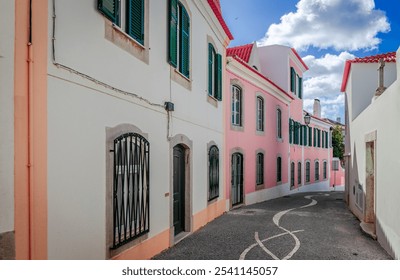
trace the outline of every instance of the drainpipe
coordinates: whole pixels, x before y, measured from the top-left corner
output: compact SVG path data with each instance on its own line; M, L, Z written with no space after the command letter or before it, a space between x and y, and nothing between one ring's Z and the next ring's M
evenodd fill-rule
M32 141L33 137L33 57L32 34L32 0L30 0L29 9L29 29L28 52L28 108L28 160L27 164L28 170L28 211L29 209L28 218L28 228L29 226L28 235L28 239L29 243L28 248L28 258L32 260L32 227L33 199L32 195L33 177L33 170L32 166L33 156L33 145Z

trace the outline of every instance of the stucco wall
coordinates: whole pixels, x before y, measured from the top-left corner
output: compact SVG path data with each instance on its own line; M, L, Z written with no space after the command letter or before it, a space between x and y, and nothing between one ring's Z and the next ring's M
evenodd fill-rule
M49 56L48 107L48 148L49 160L48 169L49 179L48 183L49 259L104 259L106 255L106 188L111 187L106 184L106 128L125 123L134 125L147 134L150 144L150 229L149 238L165 234L172 224L170 200L172 195L170 158L171 152L168 137L182 134L192 141L192 172L189 179L192 183L190 218L207 208L207 186L208 160L207 145L213 140L220 149L220 202L224 197L223 193L224 175L223 168L224 156L222 146L223 138L222 103L209 99L207 92L208 80L208 46L207 35L212 36L217 51L224 56L223 38L217 37L205 20L205 13L212 11L190 1L184 1L191 19L191 59L190 90L170 78L176 74L167 61L167 23L168 9L167 2L149 1L150 20L148 37L149 43L149 61L145 63L105 38L107 21L97 10L93 1L56 1L56 61L101 82L138 96L147 101L113 90L53 65ZM171 112L169 120L163 106L165 101L172 101L175 105L175 111ZM79 2L80 9L74 9ZM50 27L49 39L52 31Z
M388 252L392 253L397 259L400 258L400 224L398 219L400 212L399 208L400 194L398 183L397 173L400 167L400 162L398 157L400 150L398 143L398 139L400 139L400 132L398 128L398 123L400 108L400 83L397 79L383 94L363 111L351 124L350 136L351 160L349 168L350 176L349 195L351 208L356 215L363 219L364 213L355 204L355 198L352 188L358 183L362 185L365 199L366 186L366 154L365 156L367 138L371 133L376 134L375 155L376 155L375 168L376 172L375 191L375 205L377 228L378 239Z
M0 234L14 230L14 26L15 8L14 1L0 1L0 94L0 176Z

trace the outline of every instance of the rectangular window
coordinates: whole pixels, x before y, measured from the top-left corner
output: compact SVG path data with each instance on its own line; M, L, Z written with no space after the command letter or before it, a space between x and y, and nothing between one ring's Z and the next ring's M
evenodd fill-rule
M291 164L291 170L290 168L291 176L291 181L290 185L292 189L293 188L295 184L295 164L293 161Z
M293 67L291 67L290 70L290 82L291 80L290 87L290 91L294 93L295 95L296 81L296 73Z
M264 131L264 101L262 97L257 97L257 103L256 101L257 107L256 126L256 130L259 131Z
M208 60L208 69L209 73L208 80L208 94L213 97L220 101L222 100L222 56L215 51L214 47L210 42L208 46L209 51Z
M312 138L313 140L312 135L313 135L312 131L313 133L312 127L308 127L309 132L308 135L308 142L309 140L308 145L309 146L311 147L312 145Z
M186 77L189 78L190 58L190 19L188 14L186 10L182 4L177 0L169 0L169 61L172 66L176 67L179 72Z
M277 182L281 182L282 180L282 172L281 174L282 166L282 161L281 157L277 157Z
M327 179L327 163L325 160L323 163L323 179Z
M282 137L282 114L280 109L278 107L277 112L277 136L280 140ZM290 144L291 142L291 135L289 131L290 137Z
M298 185L301 185L302 181L302 169L301 162L298 162Z
M310 182L310 162L308 162L310 161L306 162L306 173L305 180L306 182Z
M319 163L317 160L315 163L315 181L318 181L319 179Z
M257 155L256 170L256 183L257 185L261 185L264 184L264 156L262 153L258 153Z
M208 200L210 201L218 197L219 197L219 150L217 146L214 145L210 148L209 153L209 184L209 196Z
M302 98L302 90L303 92L302 88L303 86L302 77L298 77L298 96L301 100Z
M138 42L143 45L144 43L144 0L98 0L98 8L100 12L116 25L118 26L132 38Z
M239 126L243 125L242 124L242 93L241 89L237 86L234 85L231 87L232 91L232 104L231 109L232 113L231 117L232 125Z

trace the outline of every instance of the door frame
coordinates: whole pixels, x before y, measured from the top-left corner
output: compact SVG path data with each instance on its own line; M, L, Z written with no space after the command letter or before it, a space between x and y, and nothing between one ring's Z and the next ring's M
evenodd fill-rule
M231 209L238 206L245 205L246 198L245 193L245 169L246 162L245 159L246 156L244 150L241 148L237 147L232 149L231 148L229 159L229 168L227 168L228 176L227 178L230 178L229 183L229 209ZM232 192L232 155L236 153L240 153L242 156L242 171L243 169L242 178L243 179L242 186L243 184L242 191L242 203L233 205Z
M193 187L193 182L192 178L193 170L193 160L192 162L193 154L192 155L193 147L193 142L186 136L182 134L178 134L170 138L170 162L169 166L170 180L169 193L164 194L166 197L169 196L170 212L169 210L170 240L170 246L174 245L174 244L180 240L179 236L186 233L186 234L192 231L192 225L193 207L192 203ZM185 154L185 187L184 226L184 231L175 236L174 232L173 217L173 170L174 166L173 162L174 154L174 146L180 145L184 148Z

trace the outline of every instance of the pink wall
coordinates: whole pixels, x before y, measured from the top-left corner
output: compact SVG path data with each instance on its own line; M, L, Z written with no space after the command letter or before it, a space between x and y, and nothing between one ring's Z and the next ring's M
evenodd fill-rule
M227 71L227 79L225 92L229 93L224 100L226 108L225 113L226 124L225 131L226 159L226 176L227 180L226 197L230 199L231 169L231 156L235 148L242 148L244 159L244 191L246 194L256 191L256 151L261 148L264 152L264 188L270 188L277 185L277 169L276 164L278 154L282 159L282 180L281 184L287 183L288 145L288 140L285 133L288 129L288 106L268 93L250 83ZM232 95L231 86L232 80L240 80L239 86L242 88L243 107L243 131L236 131L231 129L231 101ZM265 107L264 112L264 132L260 136L256 130L256 98L258 92L264 99L264 103ZM283 141L278 141L277 136L277 126L276 111L279 106L282 112L282 127Z

